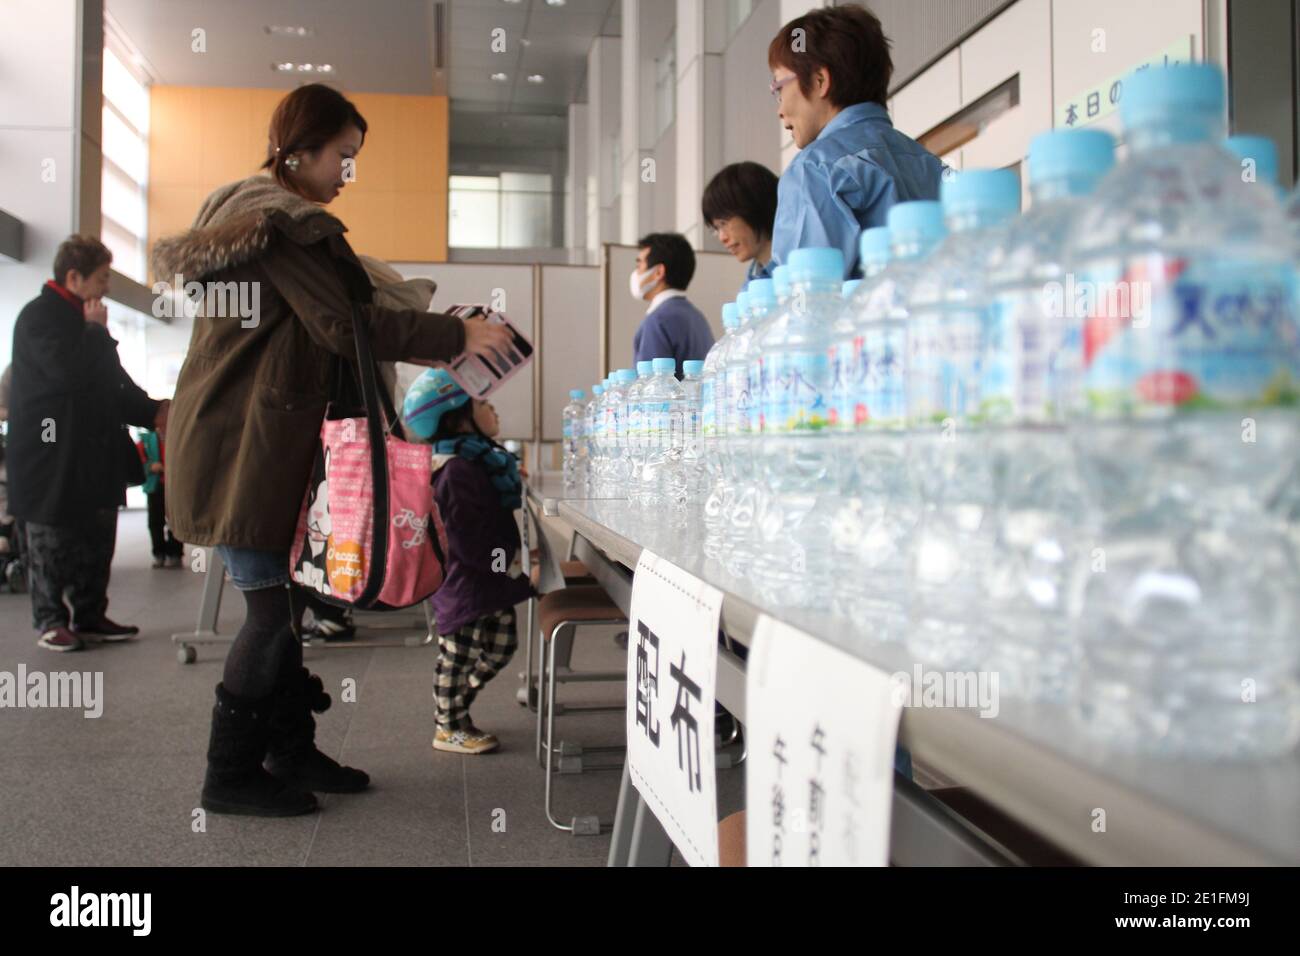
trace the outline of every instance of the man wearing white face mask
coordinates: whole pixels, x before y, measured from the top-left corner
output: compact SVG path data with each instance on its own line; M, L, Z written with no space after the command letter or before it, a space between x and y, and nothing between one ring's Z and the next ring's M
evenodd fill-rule
M663 233L644 236L637 243L639 250L636 269L628 277L632 297L650 302L647 314L634 336L634 362L670 356L676 359L676 376L682 378L684 361L703 359L715 341L706 319L686 297L685 291L695 271L695 255L687 240L679 234Z

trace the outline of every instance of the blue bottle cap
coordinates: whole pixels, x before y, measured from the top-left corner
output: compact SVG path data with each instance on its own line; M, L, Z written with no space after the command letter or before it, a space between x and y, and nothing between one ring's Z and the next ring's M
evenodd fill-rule
M652 371L652 362L647 360L643 360L636 363L636 370L638 377L645 377L650 375Z
M739 315L743 321L748 316L749 308L749 294L746 290L738 293L736 300Z
M943 216L943 204L934 200L919 200L895 204L890 210L888 216L888 228L894 243L936 241L947 234Z
M683 362L683 371L685 375L697 375L702 373L704 364L703 360L687 360Z
M725 303L722 308L722 321L724 328L733 328L739 324L739 308L737 303L733 301Z
M572 389L569 393L570 397L575 400L582 400L585 396L584 390L579 389Z
M793 250L790 255L790 275L792 283L814 280L827 280L842 281L844 272L844 258L841 249L824 247L812 247Z
M1256 181L1277 184L1279 175L1279 164L1277 148L1272 139L1266 136L1248 135L1235 135L1225 140L1224 146L1240 160L1254 160Z
M1216 65L1203 62L1150 67L1133 72L1123 82L1120 110L1124 128L1131 128L1178 119L1197 119L1222 116L1225 102L1225 81L1222 69Z
M602 395L605 389L603 384L597 384L592 386L592 391L594 395L598 396Z
M859 256L864 269L868 264L882 265L888 262L890 255L890 231L887 226L868 228L862 232L859 238Z
M628 368L618 369L617 376L619 383L627 383L635 380L636 376L635 370Z
M759 307L771 308L777 303L774 283L772 279L763 278L749 281L745 294L749 297L750 308Z
M1028 156L1028 170L1031 183L1070 176L1093 176L1100 179L1114 164L1115 140L1109 133L1098 129L1059 129L1040 134L1031 141Z
M657 374L666 372L671 373L675 372L676 368L676 360L672 357L657 357L653 359L653 372Z
M861 284L863 280L859 279L851 279L843 282L842 287L842 297L847 300L851 297L853 293Z
M1020 210L1020 185L1017 175L1008 169L975 169L958 172L952 177L943 179L941 186L941 199L946 216L976 212L1014 214Z
M775 293L778 298L789 296L791 291L791 284L789 276L789 266L784 264L776 266L773 270L772 277Z

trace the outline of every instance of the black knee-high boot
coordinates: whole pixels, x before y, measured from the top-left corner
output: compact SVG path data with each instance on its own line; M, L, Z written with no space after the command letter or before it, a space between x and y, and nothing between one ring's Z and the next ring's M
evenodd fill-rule
M299 666L281 666L271 711L266 767L273 776L286 784L321 793L354 793L365 789L369 783L369 776L362 771L341 765L317 749L314 742L316 728L313 713L322 713L330 706L331 700L320 678Z
M314 811L318 804L313 794L276 778L267 772L262 765L271 731L272 699L253 700L230 695L220 683L217 688L208 755L208 764L200 805L206 810L217 813L272 817L293 816Z

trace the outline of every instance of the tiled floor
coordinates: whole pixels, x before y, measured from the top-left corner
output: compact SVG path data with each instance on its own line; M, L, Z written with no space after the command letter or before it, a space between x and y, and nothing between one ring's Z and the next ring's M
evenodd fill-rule
M89 720L78 710L0 708L0 865L603 865L610 837L573 837L553 829L543 817L543 772L534 760L534 717L514 701L524 654L478 697L475 722L500 736L503 748L496 754L464 758L432 751L432 647L307 649L307 665L322 677L336 702L319 720L318 743L325 752L372 775L372 789L360 795L323 797L320 813L287 820L254 820L211 815L196 821L214 687L221 677L224 647L202 647L196 664L180 665L169 635L193 628L203 579L190 570L151 570L144 512L122 512L110 596L112 617L143 628L136 642L59 656L36 647L28 595L0 593L0 671L102 671L104 714ZM612 822L620 775L609 772L557 777L556 804L559 813L595 813ZM621 741L622 714L569 717L563 733L591 745ZM603 634L587 640L574 661L579 667L620 668L623 653ZM723 815L740 806L744 770L719 772L719 805ZM242 602L228 586L219 630L232 634L242 617ZM622 685L573 686L572 698L619 700ZM346 677L356 680L357 702L342 703L339 691Z

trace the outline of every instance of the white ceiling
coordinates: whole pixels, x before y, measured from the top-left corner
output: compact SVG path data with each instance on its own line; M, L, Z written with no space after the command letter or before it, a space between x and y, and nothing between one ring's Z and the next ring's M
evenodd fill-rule
M322 79L347 92L448 93L452 101L452 145L463 147L493 139L505 144L554 148L558 136L553 122L538 122L536 115L565 116L568 104L583 98L587 55L594 37L619 33L619 0L569 0L557 7L542 0L444 0L448 33L445 40L446 74L437 75L434 64L435 0L106 0L106 11L143 58L156 83L175 85L293 88L307 77L277 73L271 66L276 61L331 63L335 71ZM264 30L268 25L307 26L315 32L306 38L272 36ZM206 53L193 53L191 38L196 27L206 31ZM504 29L505 52L492 51L493 30ZM526 82L528 74L542 74L545 82L536 85ZM507 74L507 82L492 81L494 71Z

